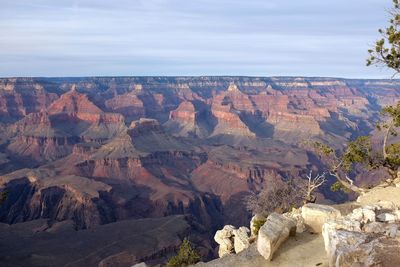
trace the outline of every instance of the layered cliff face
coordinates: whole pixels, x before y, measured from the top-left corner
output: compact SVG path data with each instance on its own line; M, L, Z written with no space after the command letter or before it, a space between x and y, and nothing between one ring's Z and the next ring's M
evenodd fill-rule
M129 118L137 119L141 117L145 117L145 109L143 101L137 96L137 91L141 92L142 88L137 87L134 92L126 93L121 95L117 95L110 99L105 102L106 107L114 112L120 113L126 117Z
M215 96L212 101L211 109L212 115L216 118L217 122L212 135L235 135L249 137L255 137L255 135L239 117L240 111L235 110L232 103L226 102L224 101L225 97L225 94L220 94L222 95Z
M0 109L1 117L0 138L0 190L10 196L0 208L0 221L8 224L46 218L51 223L70 219L78 229L134 218L159 217L182 213L193 219L197 228L215 229L223 223L243 224L237 218L247 219L248 214L243 204L243 197L291 177L295 179L301 178L306 168L323 169L322 163L302 145L304 140L317 140L327 142L339 149L350 139L369 132L374 128L375 120L382 105L392 103L400 98L400 82L380 80L351 80L320 78L172 77L118 77L114 78L67 78L41 79L30 78L0 79ZM331 193L326 186L318 196L334 201L345 198Z
M76 143L78 139L53 127L49 114L45 111L37 113L31 113L10 127L12 133L15 135L7 149L14 154L24 158L30 158L38 162L57 159L68 155L72 149L72 145Z
M85 94L78 93L73 84L73 89L63 95L49 106L48 109L37 113L30 113L19 121L9 127L9 131L13 137L7 150L21 158L29 159L30 158L38 162L42 162L51 161L66 156L71 153L74 145L80 142L97 142L101 143L117 135L126 129L124 117L120 114L116 113L105 113L88 99Z
M15 78L13 79L2 79L0 82L0 111L1 119L5 121L14 120L35 112L39 112L45 109L54 101L58 98L57 94L51 92L47 92L41 84L31 80L19 80Z
M110 192L111 186L82 177L70 175L66 176L59 176L53 171L47 169L35 170L24 169L8 175L0 176L0 183L9 196L0 208L1 217L2 222L13 223L22 222L41 218L45 218L54 221L73 220L78 228L84 228L103 223L109 221L108 215L102 212L107 209L107 203L100 203L100 196L101 192Z
M164 125L172 134L180 136L197 136L202 132L198 124L198 113L195 108L195 107L192 103L188 101L184 101L174 110L170 112L169 119Z

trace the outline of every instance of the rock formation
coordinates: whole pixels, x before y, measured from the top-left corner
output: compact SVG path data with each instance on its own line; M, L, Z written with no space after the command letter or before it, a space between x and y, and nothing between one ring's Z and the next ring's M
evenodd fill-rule
M196 111L194 106L191 102L185 101L178 106L178 108L170 112L169 119L165 126L174 134L181 136L197 135L196 131L199 131L198 126L196 120Z
M119 113L129 118L138 119L141 117L145 117L145 109L143 101L137 96L137 90L133 91L135 92L131 92L120 95L117 95L111 99L105 101L105 105L110 111Z
M231 225L225 225L223 229L217 231L214 237L215 242L217 242L219 246L219 250L218 253L219 257L223 257L230 254L235 253L239 253L249 247L250 243L248 233L251 231L246 227L241 227L238 229Z
M235 230L235 227L230 225L226 225L222 230L218 230L215 235L214 237L215 243L216 241L219 245L219 249L218 253L219 257L222 257L228 254L230 254L234 252L234 250L233 231Z
M217 122L212 135L219 135L223 134L232 135L236 135L250 137L255 137L255 134L252 132L250 130L240 118L238 111L234 110L231 103L223 103L223 99L224 95L219 96L214 98L213 103L211 107L212 115L216 118Z

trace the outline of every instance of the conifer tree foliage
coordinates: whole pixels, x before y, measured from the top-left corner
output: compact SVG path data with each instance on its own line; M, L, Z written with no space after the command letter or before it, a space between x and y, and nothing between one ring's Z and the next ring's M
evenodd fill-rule
M400 0L393 0L393 9L389 12L390 16L389 25L385 28L379 30L380 35L381 33L381 38L376 41L374 47L367 51L371 54L367 60L367 66L374 65L385 67L389 68L395 71L395 75L400 73L400 34L399 30L400 22Z
M314 142L314 149L321 158L324 163L328 166L330 175L336 178L337 182L330 188L334 191L338 190L351 191L362 194L369 190L362 188L355 185L351 176L355 172L357 164L367 170L372 170L380 168L384 168L393 180L398 177L400 166L400 143L391 140L391 137L397 136L400 125L400 102L395 106L388 106L382 109L381 114L381 122L377 126L378 130L383 131L380 150L374 149L371 140L371 136L361 136L349 143L343 152L336 151L331 147L325 144L318 142Z
M190 242L187 238L185 238L182 243L178 252L178 254L170 259L167 264L167 267L185 267L196 263L200 261L200 256L192 246Z
M368 51L370 55L367 61L367 66L373 65L386 67L394 71L393 77L400 73L400 33L399 29L400 23L400 0L393 0L393 8L389 13L390 15L389 26L383 29L379 29L379 33L381 34L381 38L375 42L375 46ZM383 131L383 136L382 155L381 160L377 162L387 169L392 178L396 178L399 174L400 164L400 143L390 142L390 137L394 137L398 135L398 130L400 127L400 101L398 101L396 105L386 107L382 109L381 114L383 119L381 123L377 125L378 130Z

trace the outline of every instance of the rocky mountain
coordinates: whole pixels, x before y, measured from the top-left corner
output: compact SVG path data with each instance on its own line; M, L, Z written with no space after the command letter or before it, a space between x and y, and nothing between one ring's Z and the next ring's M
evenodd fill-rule
M305 141L314 140L326 142L340 150L348 140L372 132L381 108L400 100L400 80L350 80L330 78L272 77L268 78L234 77L92 77L84 78L0 78L0 192L6 196L0 208L0 223L27 225L30 221L47 220L48 228L68 220L77 232L127 220L185 215L191 226L192 236L203 236L197 240L205 255L213 256L211 241L213 233L224 224L242 225L248 221L249 215L243 205L243 197L247 195L289 178L300 179L308 169L323 170L324 166L305 145ZM329 189L332 180L318 192L318 202L330 203L342 201L351 197L344 194L333 194ZM371 178L368 183L380 182Z

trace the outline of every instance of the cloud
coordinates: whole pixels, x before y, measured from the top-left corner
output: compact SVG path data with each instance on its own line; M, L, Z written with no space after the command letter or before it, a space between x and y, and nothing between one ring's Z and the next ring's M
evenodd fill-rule
M378 69L365 67L366 49L378 36L376 30L386 24L391 0L300 0L296 1L262 0L200 0L196 1L176 0L61 0L57 1L47 0L3 0L0 12L0 76L76 76L99 75L284 75L362 77L390 77L389 73Z

